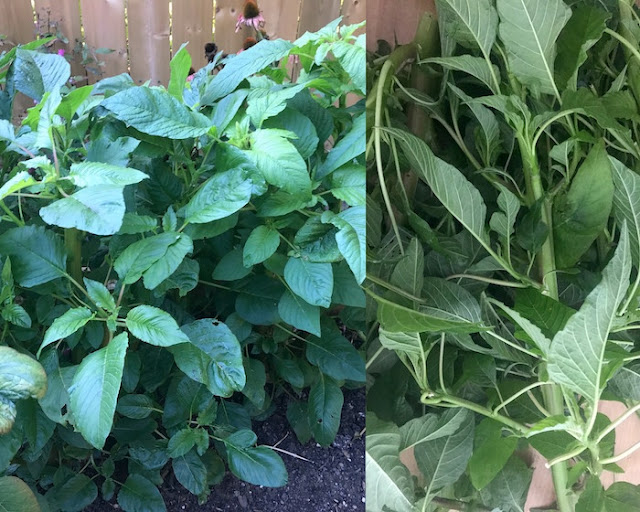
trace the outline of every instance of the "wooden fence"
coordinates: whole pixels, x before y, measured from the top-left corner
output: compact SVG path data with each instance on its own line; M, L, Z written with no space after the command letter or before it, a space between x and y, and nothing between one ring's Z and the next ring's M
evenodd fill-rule
M169 62L173 52L177 51L184 42L189 42L188 48L196 69L206 64L203 46L214 39L220 50L229 53L237 52L252 29L246 28L235 34L235 25L245 0L0 0L0 33L7 38L0 50L9 49L7 43L25 43L44 34L60 32L69 40L68 44L57 44L56 49L64 49L67 54L73 56L72 71L75 76L87 76L90 82L97 80L100 74L107 76L127 72L139 83L150 80L152 84L167 84L169 76ZM366 0L260 0L259 5L266 22L265 29L270 38L293 40L307 31L316 31L340 15L344 17L344 23L356 23L365 19ZM104 64L100 67L90 63L82 64L82 50ZM110 54L95 53L96 48L113 50Z
M377 40L381 39L387 41L393 46L396 39L400 45L407 43L414 38L420 16L427 11L435 12L435 0L367 0L367 48L374 51L377 46Z

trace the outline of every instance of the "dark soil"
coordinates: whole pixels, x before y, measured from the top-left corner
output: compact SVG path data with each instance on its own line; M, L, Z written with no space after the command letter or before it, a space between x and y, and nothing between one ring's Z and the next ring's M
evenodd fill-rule
M365 458L365 439L361 434L365 425L365 389L345 391L345 400L339 432L333 444L325 449L313 442L301 446L286 420L284 408L280 408L265 422L255 422L254 427L259 444L274 445L286 436L277 447L310 460L309 462L281 453L289 474L289 486L274 489L255 486L241 481L228 474L221 484L212 489L208 502L198 506L197 498L179 485L166 482L161 489L168 512L198 511L213 512L364 512ZM117 504L98 501L88 508L86 512L112 512L119 509Z

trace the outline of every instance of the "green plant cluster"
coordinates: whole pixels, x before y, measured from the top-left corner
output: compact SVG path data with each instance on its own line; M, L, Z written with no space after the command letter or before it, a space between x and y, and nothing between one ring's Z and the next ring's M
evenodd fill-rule
M631 0L436 0L438 19L425 14L413 43L370 56L368 169L376 178L367 195L368 307L367 511L497 510L512 512L524 510L532 473L522 454L534 449L547 459L556 493L555 511L637 511L640 487L621 481L604 490L599 478L604 471L622 472L618 463L640 447L640 443L614 452L616 427L640 411L640 176L640 51L640 16ZM617 419L597 412L600 400L622 401L629 411ZM418 463L413 475L400 459L401 453Z
M339 19L316 33L307 33L295 42L265 40L225 62L222 72L211 74L219 58L187 80L192 60L184 47L173 56L169 88L136 85L126 73L81 88L69 88L70 66L63 57L36 50L42 41L13 49L0 57L0 316L0 510L81 511L97 498L114 499L124 511L166 510L158 488L170 474L203 502L227 470L250 484L278 487L288 482L284 461L271 447L258 445L252 422L266 421L280 403L300 441L330 445L338 430L343 402L342 386L361 387L365 380L364 358L354 343L364 328L365 229L364 94L366 86L364 36L353 35L360 26L341 26ZM13 99L18 92L35 100L19 128L10 123ZM297 60L299 77L292 83L286 70Z

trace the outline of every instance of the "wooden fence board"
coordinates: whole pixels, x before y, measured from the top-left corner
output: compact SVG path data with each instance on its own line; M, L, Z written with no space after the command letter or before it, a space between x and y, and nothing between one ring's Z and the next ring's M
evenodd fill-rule
M386 0L368 0L367 11L367 48L374 51L377 46L377 40L382 39L388 41L393 47L396 37L399 44L405 44L413 39L421 14L428 10L434 12L435 8L434 0L402 0L402 7L398 8L398 2L390 2Z
M115 51L108 54L102 54L95 56L105 65L99 67L100 74L88 72L89 83L93 83L100 78L120 74L128 71L128 57L125 24L125 0L81 0L81 12L86 44L92 51L98 48L107 48ZM97 64L93 64L88 67L97 68Z
M279 38L291 41L296 40L298 33L298 22L300 6L299 0L270 0L270 1L259 4L265 19L265 30L270 39L277 39Z
M82 35L80 13L77 0L35 0L36 14L39 33L41 34L49 32L53 33L60 32L68 41L67 45L61 42L56 43L54 47L56 50L63 49L66 55L71 57L71 66L72 76L84 75L85 71L81 63L82 59L80 50L83 38Z
M137 83L143 83L151 79L151 85L168 84L170 72L169 64L170 58L170 37L169 0L128 0L128 4L129 48L130 74Z
M0 34L6 36L7 40L13 44L10 46L3 45L3 50L9 49L14 44L23 44L35 39L35 29L32 6L30 0L0 0Z
M236 53L242 48L243 43L247 37L254 37L255 35L253 28L243 26L237 34L235 28L238 17L242 12L244 0L217 0L216 5L215 28L215 41L218 46L219 50L229 54Z
M343 24L348 25L359 23L366 19L367 7L367 0L344 0L342 7ZM366 32L366 26L357 31L356 34L359 35Z
M204 66L206 62L204 55L204 45L213 40L213 0L174 0L172 4L172 33L173 37L172 46L172 51L176 52L184 42L189 42L187 48L192 58L194 70Z
M317 31L335 19L340 15L341 4L340 0L302 0L302 4L300 13L299 28L299 35L303 35L306 31L313 32Z

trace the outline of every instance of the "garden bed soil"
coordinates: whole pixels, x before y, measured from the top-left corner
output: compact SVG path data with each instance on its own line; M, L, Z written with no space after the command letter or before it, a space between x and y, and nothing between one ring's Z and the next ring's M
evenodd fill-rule
M284 403L266 422L254 422L254 429L258 437L259 444L274 445L284 438L278 448L305 458L310 462L281 453L289 474L289 483L286 487L274 489L250 485L228 474L220 485L213 488L207 504L198 505L197 498L169 477L161 489L168 512L198 511L211 512L365 512L365 440L363 431L365 424L365 389L356 390L346 390L340 429L334 443L325 449L313 442L303 445L299 443L286 418ZM121 508L115 503L109 503L99 500L85 510L89 512L112 512Z

